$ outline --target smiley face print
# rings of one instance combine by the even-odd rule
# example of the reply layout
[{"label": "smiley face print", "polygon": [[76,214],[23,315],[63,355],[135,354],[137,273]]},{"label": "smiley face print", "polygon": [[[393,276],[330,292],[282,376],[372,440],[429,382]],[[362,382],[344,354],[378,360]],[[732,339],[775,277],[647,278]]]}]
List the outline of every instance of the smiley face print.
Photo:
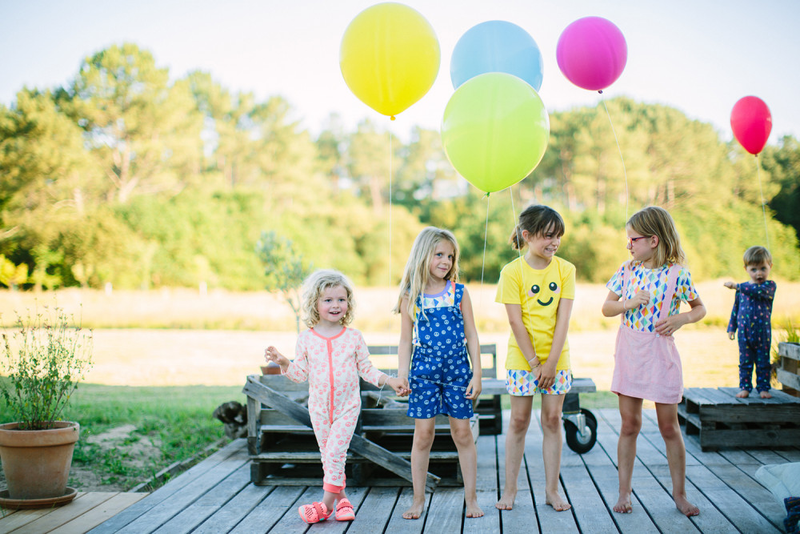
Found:
[{"label": "smiley face print", "polygon": [[537,303],[542,306],[549,306],[554,300],[555,296],[560,292],[560,288],[555,281],[549,283],[544,291],[539,285],[533,283],[528,292],[528,296],[535,298]]}]

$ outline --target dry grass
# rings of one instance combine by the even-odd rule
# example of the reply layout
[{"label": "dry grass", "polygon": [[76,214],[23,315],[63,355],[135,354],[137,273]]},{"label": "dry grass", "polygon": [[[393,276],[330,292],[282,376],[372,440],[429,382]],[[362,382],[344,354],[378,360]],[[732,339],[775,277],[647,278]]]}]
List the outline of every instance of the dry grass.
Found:
[{"label": "dry grass", "polygon": [[[205,295],[186,289],[168,289],[146,292],[115,291],[110,296],[102,292],[73,289],[38,295],[5,291],[0,293],[0,311],[4,325],[11,326],[16,311],[56,303],[95,329],[94,366],[85,381],[100,384],[139,386],[196,385],[240,385],[246,375],[259,372],[265,346],[272,343],[291,356],[295,342],[294,317],[288,306],[275,296],[265,292],[243,293],[212,291]],[[692,325],[679,332],[676,339],[683,361],[685,386],[737,386],[738,347],[724,333],[733,300],[733,292],[722,286],[722,280],[699,283],[698,288],[709,312],[703,326]],[[569,336],[575,375],[592,377],[600,390],[609,390],[613,365],[613,347],[618,319],[605,319],[598,311],[608,291],[601,285],[579,284]],[[363,331],[369,344],[396,344],[400,320],[389,312],[397,292],[388,288],[363,288],[357,290],[358,307],[354,326]],[[470,286],[482,343],[497,343],[500,368],[504,363],[508,331],[503,307],[494,302],[495,285]],[[773,317],[776,328],[789,316],[800,324],[800,283],[779,282]],[[375,358],[375,363],[382,367],[396,366],[393,360]]]}]

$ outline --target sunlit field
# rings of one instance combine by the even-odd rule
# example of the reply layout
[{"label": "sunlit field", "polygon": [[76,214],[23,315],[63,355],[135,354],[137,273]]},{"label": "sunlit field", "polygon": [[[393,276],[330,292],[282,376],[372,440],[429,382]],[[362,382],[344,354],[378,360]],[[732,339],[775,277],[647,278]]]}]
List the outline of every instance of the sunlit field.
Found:
[{"label": "sunlit field", "polygon": [[[145,292],[68,290],[38,294],[4,291],[0,293],[0,310],[3,326],[11,326],[16,312],[56,303],[94,330],[94,365],[84,381],[97,384],[142,386],[197,385],[241,385],[246,375],[259,372],[265,346],[272,344],[291,357],[296,339],[294,315],[280,297],[266,293],[236,293],[210,290],[206,295],[186,288]],[[722,286],[723,279],[697,284],[709,312],[702,325],[688,325],[675,336],[684,366],[684,379],[686,387],[737,386],[738,349],[735,342],[729,340],[725,332],[734,293]],[[600,307],[608,292],[602,285],[579,284],[569,336],[574,374],[593,378],[599,390],[609,390],[613,366],[613,350],[618,320],[601,317]],[[387,288],[357,288],[357,311],[354,326],[363,332],[368,344],[397,344],[400,320],[390,312],[397,291]],[[508,333],[503,306],[494,302],[495,285],[470,286],[481,342],[498,344],[498,367],[503,368]],[[776,341],[782,335],[778,328],[790,317],[800,325],[800,283],[779,282],[773,317]],[[379,367],[395,367],[394,359],[373,357]]]}]

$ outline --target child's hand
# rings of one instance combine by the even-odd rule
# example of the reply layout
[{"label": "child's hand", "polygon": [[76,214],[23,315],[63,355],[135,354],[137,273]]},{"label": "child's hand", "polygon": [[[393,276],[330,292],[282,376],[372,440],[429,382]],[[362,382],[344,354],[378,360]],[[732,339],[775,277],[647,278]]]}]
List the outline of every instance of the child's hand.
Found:
[{"label": "child's hand", "polygon": [[632,304],[625,306],[628,309],[634,309],[644,305],[646,306],[650,301],[651,296],[649,291],[641,290],[636,293],[633,298],[629,299]]},{"label": "child's hand", "polygon": [[729,338],[731,340],[735,340],[735,332],[728,332]]},{"label": "child's hand", "polygon": [[386,382],[395,392],[399,396],[406,396],[410,391],[408,387],[408,383],[406,379],[401,378],[397,377],[390,377]]},{"label": "child's hand", "polygon": [[737,283],[729,281],[725,281],[723,285],[728,288],[731,289],[737,289]]},{"label": "child's hand", "polygon": [[661,319],[655,324],[656,333],[663,336],[670,336],[681,327],[687,323],[687,321],[684,314],[678,314]]},{"label": "child's hand", "polygon": [[551,365],[543,364],[538,367],[533,371],[537,373],[537,385],[539,388],[546,389],[552,387],[555,382],[556,371],[555,367],[551,368]]},{"label": "child's hand", "polygon": [[482,389],[482,380],[474,375],[466,389],[465,393],[465,397],[468,399],[473,400],[479,397]]},{"label": "child's hand", "polygon": [[290,361],[284,356],[273,346],[269,346],[265,351],[265,359],[269,362],[274,362],[281,366],[282,368],[289,365]]}]

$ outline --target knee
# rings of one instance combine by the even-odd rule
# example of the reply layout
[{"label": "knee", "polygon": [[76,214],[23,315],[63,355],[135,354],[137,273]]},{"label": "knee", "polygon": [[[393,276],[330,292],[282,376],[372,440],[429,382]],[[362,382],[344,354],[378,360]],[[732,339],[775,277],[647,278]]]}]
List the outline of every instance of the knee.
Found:
[{"label": "knee", "polygon": [[674,440],[681,437],[681,434],[679,424],[677,420],[669,420],[671,421],[659,422],[659,430],[663,439],[666,441]]},{"label": "knee", "polygon": [[530,425],[531,415],[530,413],[519,415],[521,414],[515,414],[512,412],[509,423],[509,428],[511,432],[516,433],[525,433]]},{"label": "knee", "polygon": [[468,427],[464,428],[458,427],[460,428],[451,428],[451,435],[454,442],[459,445],[463,445],[468,444],[473,442],[472,430]]},{"label": "knee", "polygon": [[416,429],[414,435],[414,444],[416,447],[426,449],[431,447],[435,437],[435,429],[432,425],[431,428],[420,429]]},{"label": "knee", "polygon": [[638,436],[641,429],[642,422],[641,421],[641,417],[631,416],[633,417],[623,417],[620,431],[620,435],[626,437],[633,437]]},{"label": "knee", "polygon": [[559,431],[560,426],[561,422],[561,413],[541,413],[541,423],[544,430],[550,432],[555,432]]}]

